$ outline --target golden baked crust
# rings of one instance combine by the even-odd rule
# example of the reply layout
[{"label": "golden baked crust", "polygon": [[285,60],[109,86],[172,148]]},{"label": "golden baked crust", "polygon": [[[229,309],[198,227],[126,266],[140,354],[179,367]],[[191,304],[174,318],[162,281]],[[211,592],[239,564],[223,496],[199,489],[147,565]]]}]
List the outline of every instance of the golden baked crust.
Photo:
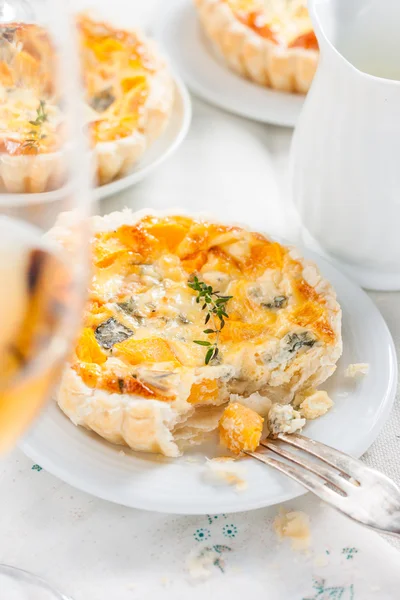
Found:
[{"label": "golden baked crust", "polygon": [[[233,394],[246,398],[257,392],[276,402],[291,402],[296,392],[319,384],[331,374],[341,353],[341,312],[330,284],[322,278],[313,264],[305,261],[293,250],[238,226],[227,225],[203,218],[176,214],[161,216],[154,213],[135,213],[127,210],[93,219],[94,233],[92,241],[93,273],[83,327],[73,359],[64,374],[58,397],[59,405],[72,421],[95,431],[108,440],[136,449],[176,456],[184,444],[202,442],[206,433],[215,429],[224,407]],[[207,348],[197,344],[195,340],[215,342],[215,334],[205,333],[205,312],[196,300],[198,293],[189,286],[194,276],[221,294],[232,297],[226,303],[227,318],[218,340],[219,355],[206,366],[205,359]],[[68,239],[68,231],[61,221],[51,234],[60,241]]]},{"label": "golden baked crust", "polygon": [[307,10],[305,0],[194,0],[203,29],[216,48],[222,55],[230,67],[241,75],[258,83],[281,91],[307,93],[316,69],[319,54],[318,45]]},{"label": "golden baked crust", "polygon": [[[173,82],[167,67],[154,45],[139,32],[116,29],[107,24],[94,21],[86,15],[80,15],[77,20],[86,91],[88,127],[97,164],[98,183],[103,184],[125,174],[142,155],[148,147],[163,131],[170,117],[174,96]],[[61,186],[64,168],[60,151],[63,144],[63,118],[55,86],[56,53],[45,30],[36,25],[0,24],[0,181],[4,190],[12,192],[43,192]]]}]

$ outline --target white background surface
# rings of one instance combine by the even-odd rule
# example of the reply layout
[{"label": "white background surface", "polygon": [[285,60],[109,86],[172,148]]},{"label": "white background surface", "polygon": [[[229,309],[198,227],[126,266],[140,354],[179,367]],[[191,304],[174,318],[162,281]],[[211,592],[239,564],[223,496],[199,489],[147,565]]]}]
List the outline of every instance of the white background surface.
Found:
[{"label": "white background surface", "polygon": [[[32,470],[32,463],[16,450],[0,464],[0,560],[32,570],[48,578],[78,600],[132,600],[160,598],[210,598],[254,596],[277,600],[329,599],[354,600],[397,600],[399,586],[400,562],[397,554],[376,535],[351,524],[308,498],[290,504],[305,509],[310,515],[314,535],[313,552],[307,557],[290,552],[286,545],[279,547],[269,528],[273,512],[266,510],[232,516],[220,516],[209,525],[206,517],[174,517],[126,509],[93,498],[62,483],[43,471]],[[147,179],[134,188],[107,200],[99,207],[103,213],[128,205],[133,208],[183,206],[214,212],[232,220],[247,221],[250,225],[293,240],[297,232],[295,221],[286,201],[285,180],[291,131],[248,121],[225,113],[195,99],[192,127],[186,140],[176,154]],[[388,474],[400,483],[400,406],[398,401],[391,417],[377,441],[365,455],[365,460]],[[210,533],[210,543],[228,544],[225,575],[214,567],[210,579],[195,586],[184,570],[187,554],[200,549],[197,532],[201,529]],[[373,293],[372,297],[381,310],[400,350],[400,293]],[[101,2],[114,10],[136,11],[141,3],[124,0]],[[143,0],[141,15],[168,3]],[[313,588],[313,578],[325,579],[325,593]],[[358,549],[356,557],[345,560],[347,546]],[[234,537],[227,539],[225,525],[237,527]],[[320,553],[329,552],[327,566],[321,566]]]}]

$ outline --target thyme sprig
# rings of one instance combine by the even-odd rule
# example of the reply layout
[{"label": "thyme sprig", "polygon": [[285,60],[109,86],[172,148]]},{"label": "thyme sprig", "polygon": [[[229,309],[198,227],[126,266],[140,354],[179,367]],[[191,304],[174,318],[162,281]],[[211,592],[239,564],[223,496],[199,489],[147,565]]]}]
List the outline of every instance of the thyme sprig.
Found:
[{"label": "thyme sprig", "polygon": [[48,120],[48,115],[45,109],[45,101],[40,99],[39,105],[36,111],[36,119],[28,122],[36,128],[28,132],[29,137],[25,141],[22,146],[23,148],[31,150],[35,150],[37,153],[38,147],[38,142],[43,139],[47,136],[41,133],[41,128],[42,124]]},{"label": "thyme sprig", "polygon": [[205,326],[211,321],[213,328],[208,328],[202,331],[208,335],[216,334],[214,343],[206,340],[192,340],[197,344],[208,348],[205,357],[205,364],[207,365],[218,356],[219,352],[219,346],[218,348],[220,334],[225,324],[225,319],[230,317],[226,311],[226,304],[233,296],[223,296],[218,291],[214,291],[212,287],[201,281],[195,276],[192,281],[187,284],[193,290],[197,292],[196,303],[203,302],[202,309],[207,311],[205,319]]},{"label": "thyme sprig", "polygon": [[45,102],[44,100],[40,100],[39,105],[36,112],[37,115],[35,120],[33,120],[29,121],[30,124],[38,127],[48,120],[48,114],[46,113],[45,106]]}]

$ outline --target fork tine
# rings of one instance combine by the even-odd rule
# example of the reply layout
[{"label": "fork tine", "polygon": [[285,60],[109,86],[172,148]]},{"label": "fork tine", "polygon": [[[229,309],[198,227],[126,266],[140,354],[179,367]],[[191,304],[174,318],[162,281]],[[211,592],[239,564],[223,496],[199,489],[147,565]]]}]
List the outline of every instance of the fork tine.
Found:
[{"label": "fork tine", "polygon": [[360,472],[368,469],[368,467],[361,464],[354,458],[338,450],[332,448],[324,444],[298,434],[278,434],[277,439],[281,440],[318,458],[327,464],[332,466],[342,473],[356,479]]},{"label": "fork tine", "polygon": [[345,506],[343,506],[344,497],[340,495],[325,485],[317,475],[307,472],[303,472],[285,463],[275,459],[263,453],[257,452],[246,452],[244,453],[268,465],[273,467],[296,481],[315,494],[325,502],[346,512]]},{"label": "fork tine", "polygon": [[305,460],[300,456],[286,450],[278,443],[274,440],[267,440],[261,441],[261,445],[266,448],[285,459],[296,464],[310,472],[322,478],[327,482],[335,486],[338,490],[347,495],[347,492],[354,488],[354,485],[333,470],[326,467],[322,464],[315,463]]}]

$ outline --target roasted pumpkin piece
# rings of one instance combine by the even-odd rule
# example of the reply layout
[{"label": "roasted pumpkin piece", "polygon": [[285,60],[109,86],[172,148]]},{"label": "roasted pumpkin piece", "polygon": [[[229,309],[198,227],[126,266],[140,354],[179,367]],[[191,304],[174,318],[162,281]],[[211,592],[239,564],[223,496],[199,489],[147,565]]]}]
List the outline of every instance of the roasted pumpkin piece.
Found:
[{"label": "roasted pumpkin piece", "polygon": [[159,240],[170,252],[174,252],[176,248],[182,241],[187,233],[188,229],[189,228],[177,222],[165,220],[163,221],[159,221],[145,228],[151,233],[151,235]]},{"label": "roasted pumpkin piece", "polygon": [[327,343],[333,343],[335,340],[335,334],[329,322],[326,317],[326,313],[321,305],[314,302],[307,302],[297,308],[295,308],[289,316],[290,321],[301,327],[309,327],[323,340]]},{"label": "roasted pumpkin piece", "polygon": [[232,238],[231,231],[234,228],[224,225],[220,225],[211,223],[195,222],[194,223],[187,233],[185,237],[179,245],[176,251],[178,256],[181,258],[185,258],[199,251],[208,250],[212,247],[224,242]]},{"label": "roasted pumpkin piece", "polygon": [[299,302],[303,302],[304,300],[318,302],[325,305],[325,299],[320,295],[316,292],[315,288],[311,286],[303,279],[296,279],[293,283],[292,287],[295,297]]},{"label": "roasted pumpkin piece", "polygon": [[127,249],[121,241],[108,233],[104,234],[99,234],[93,244],[93,261],[96,267],[105,268],[114,263],[116,259],[127,253]]},{"label": "roasted pumpkin piece", "polygon": [[190,394],[187,400],[190,403],[196,405],[206,405],[208,404],[215,405],[216,401],[218,398],[219,389],[218,384],[216,380],[207,379],[198,383],[194,383],[191,388]]},{"label": "roasted pumpkin piece", "polygon": [[200,270],[206,262],[208,254],[206,250],[202,251],[196,252],[192,254],[181,260],[181,264],[187,273],[191,274],[195,272]]},{"label": "roasted pumpkin piece", "polygon": [[245,262],[242,271],[248,276],[257,277],[263,274],[268,269],[281,269],[283,265],[283,260],[285,252],[284,248],[276,242],[271,242],[267,240],[264,240],[252,246],[250,256]]},{"label": "roasted pumpkin piece", "polygon": [[234,258],[228,254],[223,250],[219,248],[213,248],[208,252],[207,261],[204,265],[201,270],[204,274],[208,271],[217,271],[225,273],[230,275],[234,277],[240,276],[241,272]]},{"label": "roasted pumpkin piece", "polygon": [[119,227],[114,234],[121,243],[130,250],[139,254],[144,258],[154,257],[160,253],[156,251],[161,251],[161,246],[157,239],[148,233],[145,229],[135,225],[124,225]]},{"label": "roasted pumpkin piece", "polygon": [[238,454],[243,451],[254,451],[258,446],[261,438],[264,419],[254,411],[236,402],[229,405],[224,411],[219,423],[220,443],[233,452]]},{"label": "roasted pumpkin piece", "polygon": [[122,358],[133,365],[144,363],[153,363],[172,362],[179,366],[181,366],[168,344],[163,338],[155,337],[140,339],[129,339],[123,342],[115,344],[113,348],[113,354]]},{"label": "roasted pumpkin piece", "polygon": [[288,316],[290,321],[301,327],[308,327],[314,323],[322,316],[324,312],[323,308],[319,305],[313,302],[306,302],[294,309]]},{"label": "roasted pumpkin piece", "polygon": [[268,326],[263,323],[249,323],[228,319],[230,320],[225,321],[225,325],[221,332],[220,337],[221,341],[226,342],[239,342],[253,340],[261,336],[265,336],[268,330]]},{"label": "roasted pumpkin piece", "polygon": [[317,39],[314,31],[310,31],[297,37],[289,46],[291,48],[303,48],[309,50],[313,50],[318,51],[319,47]]},{"label": "roasted pumpkin piece", "polygon": [[104,363],[107,359],[107,356],[98,343],[95,336],[93,329],[86,327],[83,330],[76,346],[76,355],[81,362],[88,363],[95,363],[99,365]]},{"label": "roasted pumpkin piece", "polygon": [[102,377],[102,372],[101,368],[98,364],[92,363],[82,362],[75,363],[72,368],[79,374],[85,384],[89,387],[93,388],[98,387],[100,381]]},{"label": "roasted pumpkin piece", "polygon": [[14,83],[14,80],[13,75],[11,70],[5,61],[1,61],[0,64],[0,82],[2,86],[7,87],[12,87]]},{"label": "roasted pumpkin piece", "polygon": [[125,49],[123,44],[117,40],[109,37],[91,45],[91,49],[95,54],[97,59],[101,61],[110,61],[112,58],[112,54],[116,52],[123,52]]}]

